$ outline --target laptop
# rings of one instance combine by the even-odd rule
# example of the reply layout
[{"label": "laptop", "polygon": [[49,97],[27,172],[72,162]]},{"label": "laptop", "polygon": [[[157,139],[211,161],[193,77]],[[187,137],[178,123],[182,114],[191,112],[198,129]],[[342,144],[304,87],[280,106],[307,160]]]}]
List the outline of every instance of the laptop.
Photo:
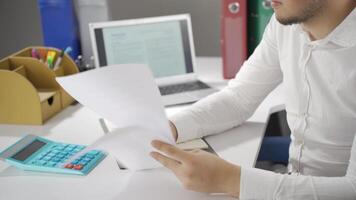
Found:
[{"label": "laptop", "polygon": [[137,19],[114,21],[89,24],[91,39],[96,67],[103,67],[116,64],[126,64],[130,63],[143,64],[147,64],[152,71],[162,96],[164,105],[169,106],[194,102],[217,91],[217,89],[211,87],[207,84],[199,80],[195,72],[195,53],[190,14]]}]

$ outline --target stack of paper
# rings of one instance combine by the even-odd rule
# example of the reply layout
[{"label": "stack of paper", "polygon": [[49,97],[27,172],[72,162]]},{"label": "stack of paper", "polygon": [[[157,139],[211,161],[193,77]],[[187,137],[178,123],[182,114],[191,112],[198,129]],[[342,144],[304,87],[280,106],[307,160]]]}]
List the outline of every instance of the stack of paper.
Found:
[{"label": "stack of paper", "polygon": [[153,150],[149,143],[154,139],[158,139],[171,144],[175,144],[164,109],[161,97],[153,76],[147,66],[143,65],[138,65],[128,64],[126,65],[119,65],[102,68],[70,76],[59,78],[56,79],[66,91],[80,103],[96,112],[104,118],[114,123],[117,128],[101,138],[89,147],[88,150],[95,148],[104,150],[113,155],[123,165],[129,169],[136,170],[155,168],[161,166],[148,155]]}]

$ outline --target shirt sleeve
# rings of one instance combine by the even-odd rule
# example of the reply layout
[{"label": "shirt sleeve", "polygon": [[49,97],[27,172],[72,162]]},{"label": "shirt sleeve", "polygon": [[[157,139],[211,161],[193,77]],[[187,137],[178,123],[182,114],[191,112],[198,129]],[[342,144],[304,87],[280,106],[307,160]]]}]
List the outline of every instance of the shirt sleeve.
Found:
[{"label": "shirt sleeve", "polygon": [[264,199],[265,200],[285,200],[283,199],[300,200],[310,199],[317,200],[336,200],[334,199],[352,200],[356,200],[356,138],[355,136],[353,143],[350,160],[346,174],[344,177],[318,177],[308,176],[286,175],[276,174],[272,172],[256,169],[243,168],[241,172],[240,200]]},{"label": "shirt sleeve", "polygon": [[261,43],[250,57],[244,64],[234,79],[229,82],[228,86],[221,91],[207,97],[194,104],[188,109],[169,118],[174,123],[178,132],[178,142],[186,141],[192,139],[201,137],[212,134],[219,133],[239,125],[249,118],[263,100],[282,80],[282,73],[280,67],[277,48],[276,29],[279,24],[273,16],[271,21],[267,27]]}]

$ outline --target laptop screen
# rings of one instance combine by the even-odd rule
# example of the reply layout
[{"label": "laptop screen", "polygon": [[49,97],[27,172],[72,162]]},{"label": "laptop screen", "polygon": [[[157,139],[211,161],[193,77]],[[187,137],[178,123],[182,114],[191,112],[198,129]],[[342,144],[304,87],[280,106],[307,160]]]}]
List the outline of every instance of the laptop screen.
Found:
[{"label": "laptop screen", "polygon": [[193,66],[192,55],[189,37],[188,22],[185,18],[181,20],[176,20],[148,23],[139,23],[127,25],[120,25],[97,28],[94,29],[99,67],[117,64],[126,64],[130,63],[147,64],[151,69],[156,78],[179,75],[193,72]]}]

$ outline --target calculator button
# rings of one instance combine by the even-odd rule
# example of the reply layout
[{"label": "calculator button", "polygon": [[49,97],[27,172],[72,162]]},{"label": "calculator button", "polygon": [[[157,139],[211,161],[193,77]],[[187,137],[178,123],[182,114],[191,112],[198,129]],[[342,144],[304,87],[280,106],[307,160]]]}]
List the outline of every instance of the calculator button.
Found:
[{"label": "calculator button", "polygon": [[45,161],[38,161],[34,164],[37,165],[39,165],[44,166],[48,163]]},{"label": "calculator button", "polygon": [[72,151],[75,153],[76,153],[82,150],[83,149],[77,148]]},{"label": "calculator button", "polygon": [[67,149],[71,149],[71,150],[76,148],[76,146],[74,145],[70,145],[65,148]]},{"label": "calculator button", "polygon": [[82,161],[79,162],[78,165],[83,165],[84,166],[88,164],[88,162],[82,160]]},{"label": "calculator button", "polygon": [[49,167],[53,167],[58,163],[53,162],[48,162],[44,165]]},{"label": "calculator button", "polygon": [[46,156],[46,154],[44,153],[42,154],[40,154],[39,157],[42,158]]},{"label": "calculator button", "polygon": [[69,154],[73,151],[70,150],[63,150],[62,153]]},{"label": "calculator button", "polygon": [[83,159],[83,161],[88,162],[92,160],[91,158],[87,158],[87,157]]},{"label": "calculator button", "polygon": [[93,155],[86,155],[86,158],[92,159],[95,158]]},{"label": "calculator button", "polygon": [[77,170],[81,170],[83,167],[83,166],[79,164],[80,165],[74,165],[73,169]]},{"label": "calculator button", "polygon": [[99,154],[99,151],[95,150],[93,150],[87,153],[90,155],[95,155]]},{"label": "calculator button", "polygon": [[62,152],[57,155],[63,157],[69,154],[67,153]]},{"label": "calculator button", "polygon": [[77,146],[76,149],[83,150],[85,147],[86,146]]},{"label": "calculator button", "polygon": [[48,161],[52,158],[47,156],[45,157],[41,160]]},{"label": "calculator button", "polygon": [[65,155],[62,155],[60,154],[55,157],[61,159],[65,157]]},{"label": "calculator button", "polygon": [[36,165],[41,165],[46,164],[46,161],[34,160],[36,161],[32,161],[31,164]]},{"label": "calculator button", "polygon": [[72,150],[73,148],[69,146],[68,146],[63,149],[65,150]]},{"label": "calculator button", "polygon": [[79,162],[79,160],[77,159],[73,161],[72,164],[78,164]]},{"label": "calculator button", "polygon": [[66,165],[65,164],[65,168],[71,169],[75,166],[74,165],[70,163]]},{"label": "calculator button", "polygon": [[56,155],[57,154],[51,153],[46,156],[51,157],[52,157]]}]

